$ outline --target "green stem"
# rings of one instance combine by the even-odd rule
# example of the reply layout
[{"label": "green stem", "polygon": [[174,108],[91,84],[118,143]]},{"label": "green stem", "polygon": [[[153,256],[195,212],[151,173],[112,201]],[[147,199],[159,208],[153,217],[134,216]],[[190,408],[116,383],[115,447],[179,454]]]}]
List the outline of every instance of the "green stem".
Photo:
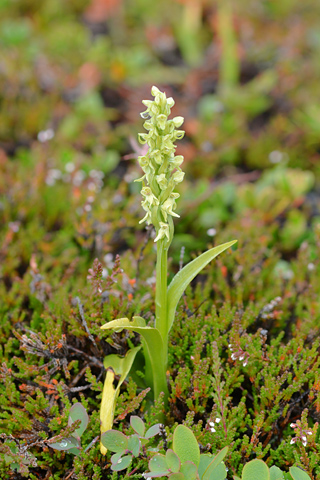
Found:
[{"label": "green stem", "polygon": [[168,250],[167,245],[168,243],[166,239],[162,239],[157,242],[157,254],[156,277],[156,296],[155,300],[156,304],[156,319],[155,326],[160,333],[165,346],[167,343],[167,276],[167,258]]},{"label": "green stem", "polygon": [[154,393],[156,399],[162,390],[165,394],[164,401],[165,405],[167,405],[168,397],[168,392],[166,376],[168,357],[168,341],[167,318],[167,259],[169,242],[165,239],[162,239],[157,242],[157,254],[156,277],[156,294],[155,298],[156,308],[156,318],[155,325],[161,336],[163,343],[163,360],[157,369],[158,371],[154,379]]}]

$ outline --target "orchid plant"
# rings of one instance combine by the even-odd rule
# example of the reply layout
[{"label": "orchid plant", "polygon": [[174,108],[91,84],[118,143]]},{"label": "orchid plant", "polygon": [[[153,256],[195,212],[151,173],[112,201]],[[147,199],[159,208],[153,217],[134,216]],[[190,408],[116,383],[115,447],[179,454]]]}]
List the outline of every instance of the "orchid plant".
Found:
[{"label": "orchid plant", "polygon": [[[116,319],[105,324],[100,328],[118,331],[126,329],[140,334],[145,363],[145,382],[152,390],[154,400],[163,392],[165,406],[169,395],[166,374],[168,363],[168,349],[169,335],[173,324],[178,303],[185,289],[200,271],[219,254],[234,244],[235,240],[210,249],[192,261],[179,271],[168,285],[167,281],[168,273],[167,263],[168,251],[174,235],[173,217],[180,217],[176,212],[176,201],[180,195],[175,190],[177,185],[183,181],[184,173],[180,167],[183,162],[183,155],[175,155],[176,146],[175,141],[183,138],[185,132],[179,129],[185,120],[180,116],[168,119],[175,101],[154,86],[151,91],[154,100],[144,100],[143,104],[148,108],[140,115],[145,119],[144,128],[148,131],[139,135],[139,142],[148,146],[146,153],[137,158],[144,174],[139,180],[142,184],[141,192],[143,199],[141,204],[145,214],[141,221],[154,226],[156,233],[154,240],[157,246],[155,312],[155,325],[148,325],[141,316],[133,316],[132,320],[125,318]],[[116,355],[106,356],[104,364],[107,370],[107,375],[102,400],[101,417],[102,433],[112,427],[114,406],[120,386],[129,372],[135,357],[141,347],[134,347],[123,360]],[[113,386],[114,374],[122,375],[116,390]]]}]

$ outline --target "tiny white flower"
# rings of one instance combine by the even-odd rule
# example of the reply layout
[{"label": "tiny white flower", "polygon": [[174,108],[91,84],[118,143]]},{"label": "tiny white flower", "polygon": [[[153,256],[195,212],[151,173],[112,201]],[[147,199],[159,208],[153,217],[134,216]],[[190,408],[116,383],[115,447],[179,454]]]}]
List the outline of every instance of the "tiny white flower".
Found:
[{"label": "tiny white flower", "polygon": [[75,169],[75,164],[72,162],[68,162],[67,164],[66,162],[65,169],[68,173],[72,173]]},{"label": "tiny white flower", "polygon": [[216,423],[220,423],[221,420],[218,416],[215,420]]},{"label": "tiny white flower", "polygon": [[39,132],[37,137],[40,142],[43,143],[47,141],[52,139],[54,137],[54,133],[53,129],[49,128],[49,129],[42,131]]},{"label": "tiny white flower", "polygon": [[292,438],[294,439],[291,439],[290,444],[295,444],[296,443],[296,439]]},{"label": "tiny white flower", "polygon": [[212,427],[214,427],[214,421],[210,421],[212,422],[209,422],[209,425]]},{"label": "tiny white flower", "polygon": [[296,426],[296,424],[295,423],[291,423],[290,426],[291,428],[295,428]]},{"label": "tiny white flower", "polygon": [[208,236],[212,236],[212,237],[216,235],[217,232],[215,228],[211,228],[207,230],[207,234]]},{"label": "tiny white flower", "polygon": [[242,354],[239,358],[240,361],[244,360],[245,356],[243,355]]},{"label": "tiny white flower", "polygon": [[307,442],[307,437],[306,436],[302,436],[302,438],[303,442]]},{"label": "tiny white flower", "polygon": [[14,221],[16,222],[9,222],[9,224],[8,225],[11,230],[11,231],[15,233],[19,231],[20,226],[20,222],[18,221]]},{"label": "tiny white flower", "polygon": [[211,427],[210,431],[211,429],[211,432],[215,433],[216,432],[215,428]]},{"label": "tiny white flower", "polygon": [[306,446],[307,445],[307,441],[302,441],[303,446]]},{"label": "tiny white flower", "polygon": [[283,158],[283,156],[284,156],[282,152],[277,150],[273,150],[275,151],[270,152],[269,157],[269,161],[274,164],[280,163]]},{"label": "tiny white flower", "polygon": [[74,174],[73,179],[73,184],[76,186],[80,186],[85,178],[86,176],[85,172],[83,170],[79,170]]},{"label": "tiny white flower", "polygon": [[236,359],[236,355],[234,352],[231,356],[231,359],[234,360]]},{"label": "tiny white flower", "polygon": [[248,362],[246,359],[243,363],[243,367],[246,367],[248,363]]}]

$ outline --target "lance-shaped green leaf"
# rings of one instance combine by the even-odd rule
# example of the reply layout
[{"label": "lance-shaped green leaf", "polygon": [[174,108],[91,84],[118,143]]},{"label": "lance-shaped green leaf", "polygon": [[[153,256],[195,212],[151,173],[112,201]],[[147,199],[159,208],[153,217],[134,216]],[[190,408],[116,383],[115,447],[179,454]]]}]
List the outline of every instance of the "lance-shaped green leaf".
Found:
[{"label": "lance-shaped green leaf", "polygon": [[205,473],[201,480],[226,480],[227,472],[224,462],[222,462],[212,470],[209,471]]},{"label": "lance-shaped green leaf", "polygon": [[[100,411],[101,433],[102,434],[112,428],[116,401],[120,391],[120,387],[128,375],[136,355],[142,346],[138,346],[128,351],[125,357],[121,357],[117,355],[110,355],[104,358],[104,365],[107,370],[107,372],[102,395],[101,407]],[[120,375],[120,378],[116,389],[113,385],[115,374]],[[108,450],[100,443],[100,449],[102,454],[105,455]]]},{"label": "lance-shaped green leaf", "polygon": [[159,332],[156,328],[146,326],[145,320],[139,316],[134,316],[131,322],[128,318],[122,318],[109,322],[101,327],[103,329],[112,329],[118,332],[125,329],[137,332],[142,336],[142,342],[148,353],[148,358],[150,362],[153,374],[154,388],[154,393],[156,398],[162,392],[167,392],[167,384],[162,382],[164,382],[162,375],[162,370],[165,360],[163,341]]},{"label": "lance-shaped green leaf", "polygon": [[242,474],[242,480],[270,480],[270,476],[269,469],[265,463],[261,460],[260,459],[256,459],[251,461],[245,465]]},{"label": "lance-shaped green leaf", "polygon": [[[228,451],[228,447],[224,447],[221,451],[217,453],[217,454],[210,463],[201,477],[204,480],[210,480],[214,473],[216,477],[217,475],[217,479],[223,474],[220,472],[224,472],[225,475],[226,473],[225,467],[222,462],[225,457],[226,456]],[[219,468],[219,472],[218,474],[218,470]],[[224,480],[224,476],[223,479]]]},{"label": "lance-shaped green leaf", "polygon": [[167,314],[168,322],[167,329],[167,333],[169,333],[173,323],[177,305],[184,291],[190,283],[206,265],[221,253],[236,243],[238,240],[234,240],[213,248],[205,252],[182,268],[175,276],[168,287],[167,294],[167,303],[168,301]]},{"label": "lance-shaped green leaf", "polygon": [[214,458],[212,454],[205,453],[207,454],[201,454],[200,456],[200,460],[198,468],[198,473],[201,480],[204,473]]},{"label": "lance-shaped green leaf", "polygon": [[289,470],[291,477],[292,475],[293,480],[310,480],[310,476],[303,470],[297,467],[291,467]]}]

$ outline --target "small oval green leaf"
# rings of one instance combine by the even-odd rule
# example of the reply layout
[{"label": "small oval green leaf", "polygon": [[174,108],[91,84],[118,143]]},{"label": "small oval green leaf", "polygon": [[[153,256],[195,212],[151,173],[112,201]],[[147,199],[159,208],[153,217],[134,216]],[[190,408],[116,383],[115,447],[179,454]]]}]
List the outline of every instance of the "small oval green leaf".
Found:
[{"label": "small oval green leaf", "polygon": [[101,442],[103,446],[112,451],[116,453],[125,452],[123,451],[127,450],[128,444],[128,438],[122,433],[118,431],[114,430],[109,430],[101,435]]},{"label": "small oval green leaf", "polygon": [[117,453],[116,453],[111,456],[111,460],[112,464],[117,464],[119,460],[123,454],[123,452],[119,452]]},{"label": "small oval green leaf", "polygon": [[298,467],[291,467],[289,470],[290,473],[293,479],[294,480],[311,480],[309,475],[303,470]]},{"label": "small oval green leaf", "polygon": [[144,437],[146,439],[152,438],[154,436],[160,433],[160,425],[162,424],[156,424],[154,425],[148,429]]},{"label": "small oval green leaf", "polygon": [[134,457],[138,457],[140,450],[140,440],[138,435],[136,434],[132,435],[128,438],[128,443],[127,450],[129,450],[132,454]]},{"label": "small oval green leaf", "polygon": [[117,464],[113,464],[111,468],[114,471],[120,471],[128,468],[128,467],[131,463],[132,459],[132,455],[127,455],[120,458]]},{"label": "small oval green leaf", "polygon": [[67,451],[73,448],[79,448],[80,445],[78,440],[76,438],[72,437],[67,437],[69,438],[64,438],[58,442],[54,442],[52,443],[48,442],[48,445],[52,448],[56,450],[63,451]]},{"label": "small oval green leaf", "polygon": [[149,467],[150,471],[156,473],[161,472],[165,472],[169,473],[169,471],[165,456],[161,454],[157,454],[151,458],[149,462]]},{"label": "small oval green leaf", "polygon": [[76,437],[81,437],[81,436],[84,432],[86,429],[89,422],[89,418],[86,410],[81,403],[75,403],[71,408],[69,414],[68,421],[68,425],[71,426],[75,421],[80,420],[81,422],[79,426],[72,435]]},{"label": "small oval green leaf", "polygon": [[257,459],[251,461],[245,465],[242,474],[242,480],[270,480],[269,468],[267,466],[262,460]]},{"label": "small oval green leaf", "polygon": [[76,448],[72,448],[68,450],[67,451],[68,454],[72,454],[76,456],[80,456],[80,452],[79,448],[75,447]]},{"label": "small oval green leaf", "polygon": [[196,465],[193,462],[189,461],[185,461],[181,466],[180,472],[182,473],[187,480],[195,480],[198,478],[197,475],[197,469]]},{"label": "small oval green leaf", "polygon": [[282,471],[278,467],[274,466],[273,466],[269,469],[270,475],[270,480],[284,480],[284,476]]},{"label": "small oval green leaf", "polygon": [[186,461],[190,461],[194,463],[198,467],[200,459],[200,451],[198,443],[191,429],[183,425],[178,425],[174,431],[173,440],[173,451],[177,454],[180,459],[182,463]]},{"label": "small oval green leaf", "polygon": [[131,426],[136,433],[142,437],[144,436],[145,429],[145,425],[143,421],[140,417],[136,416],[131,416],[130,418],[130,422]]},{"label": "small oval green leaf", "polygon": [[176,453],[171,449],[168,449],[166,453],[166,462],[169,469],[174,473],[175,473],[179,472],[181,464],[180,460]]}]

